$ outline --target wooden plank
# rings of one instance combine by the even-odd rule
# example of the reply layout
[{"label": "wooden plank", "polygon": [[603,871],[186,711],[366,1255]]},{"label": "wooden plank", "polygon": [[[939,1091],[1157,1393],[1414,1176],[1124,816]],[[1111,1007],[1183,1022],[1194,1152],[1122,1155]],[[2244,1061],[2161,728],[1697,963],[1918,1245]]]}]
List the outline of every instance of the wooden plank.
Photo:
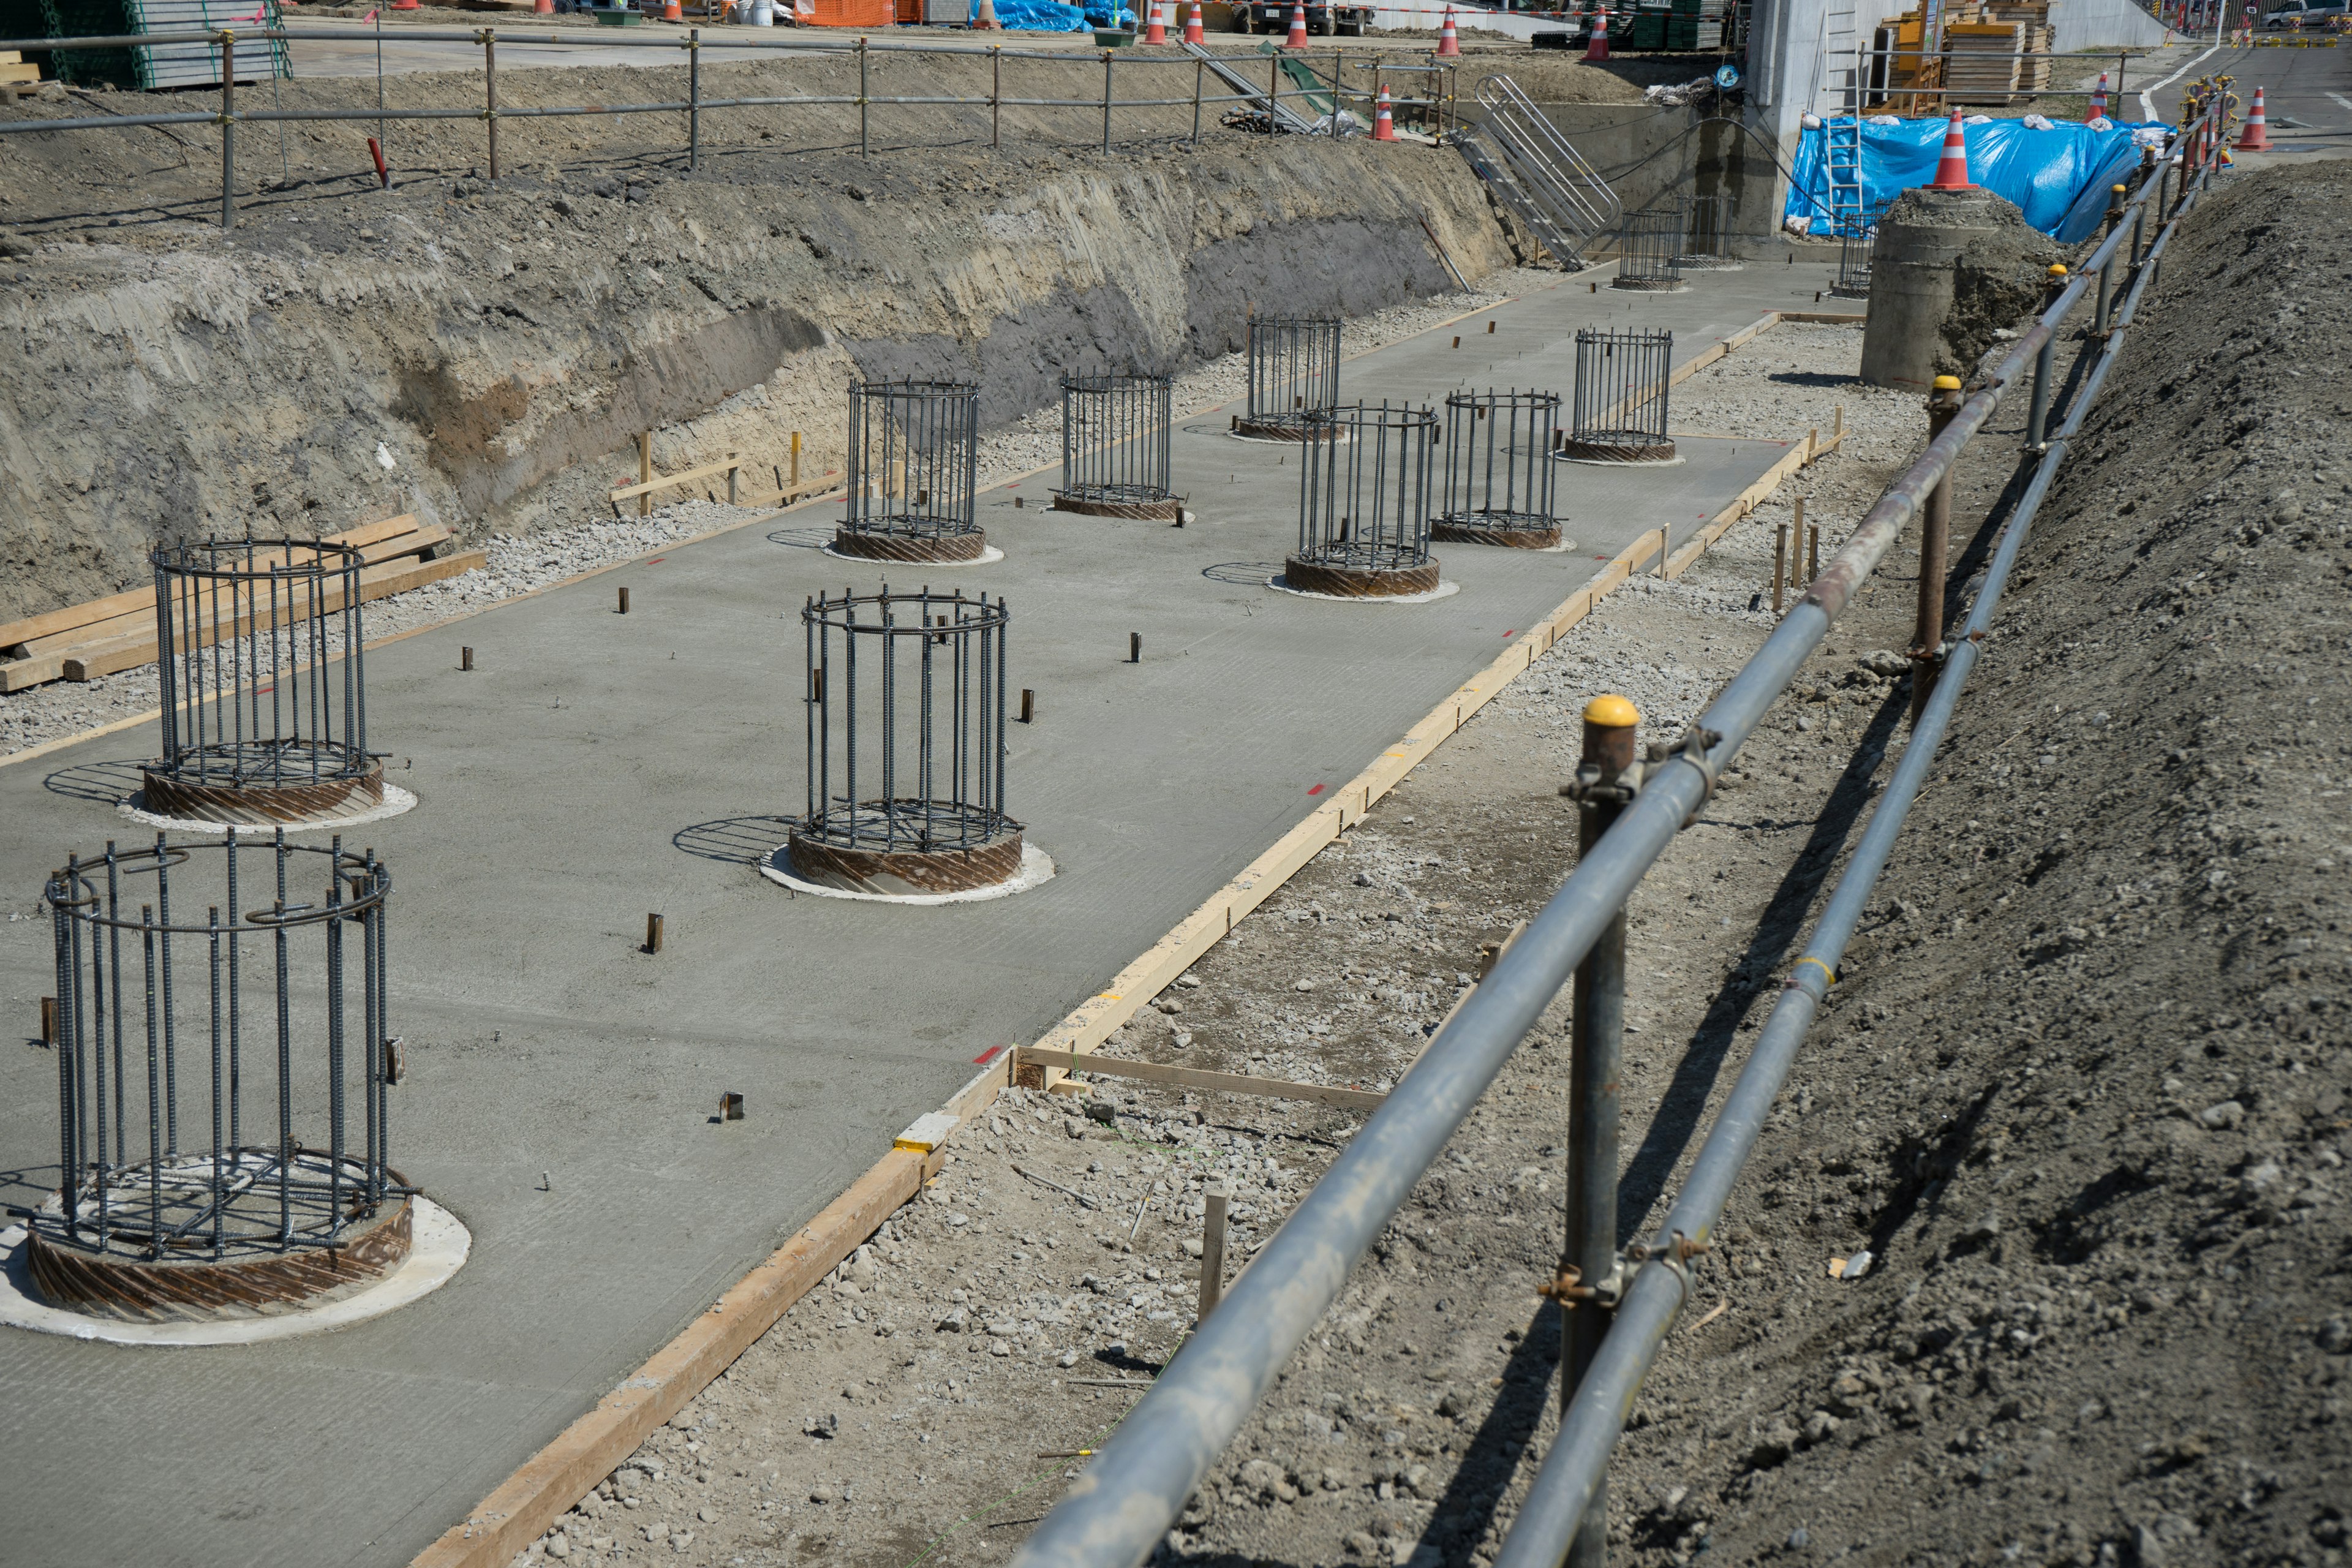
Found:
[{"label": "wooden plank", "polygon": [[[99,622],[143,607],[150,615],[153,611],[154,591],[150,584],[0,626],[0,649],[13,649],[29,641]],[[412,513],[327,537],[330,542],[363,546],[416,531],[416,521]],[[440,537],[448,538],[448,531],[444,528]]]},{"label": "wooden plank", "polygon": [[[57,655],[68,658],[86,648],[96,648],[143,631],[152,631],[155,613],[154,594],[149,589],[140,607],[68,631],[29,640],[18,646],[25,656]],[[369,566],[375,566],[427,550],[447,542],[452,536],[449,528],[435,525],[360,547],[362,560]],[[281,562],[278,552],[255,558],[258,566],[264,570]]]},{"label": "wooden plank", "polygon": [[678,1335],[529,1460],[467,1515],[413,1560],[413,1568],[501,1568],[531,1545],[562,1513],[631,1456],[647,1437],[743,1352],[898,1207],[915,1197],[934,1165],[914,1152],[892,1150],[790,1240],[692,1321]]},{"label": "wooden plank", "polygon": [[1018,1048],[1016,1066],[1032,1065],[1068,1071],[1073,1069],[1206,1091],[1313,1101],[1351,1109],[1374,1110],[1388,1098],[1384,1093],[1105,1058],[1099,1055],[1026,1047]]},{"label": "wooden plank", "polygon": [[26,658],[0,665],[0,692],[13,692],[60,679],[63,672],[63,657],[58,655]]},{"label": "wooden plank", "polygon": [[1867,319],[1866,314],[1862,312],[1809,311],[1782,311],[1778,313],[1780,320],[1801,323],[1825,324],[1864,324]]},{"label": "wooden plank", "polygon": [[731,470],[750,466],[731,455],[728,459],[667,476],[659,476],[649,481],[612,490],[608,499],[614,503],[643,495],[674,485],[726,473]]},{"label": "wooden plank", "polygon": [[[362,573],[360,596],[363,603],[449,578],[486,564],[486,552],[477,550],[427,563],[387,563]],[[95,646],[64,659],[64,679],[75,681],[85,681],[157,661],[159,645],[152,629],[142,635],[121,637],[110,644]],[[327,612],[341,609],[341,595],[339,588],[328,595]],[[231,635],[245,635],[244,616]]]}]

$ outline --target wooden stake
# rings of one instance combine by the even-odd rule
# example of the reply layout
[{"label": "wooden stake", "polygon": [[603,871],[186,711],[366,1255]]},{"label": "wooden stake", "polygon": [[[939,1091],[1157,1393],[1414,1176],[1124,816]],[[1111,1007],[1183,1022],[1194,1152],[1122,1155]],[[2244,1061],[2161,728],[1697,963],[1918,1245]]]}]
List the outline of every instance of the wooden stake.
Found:
[{"label": "wooden stake", "polygon": [[797,489],[800,480],[800,462],[802,447],[802,433],[796,430],[791,432],[789,480],[788,489]]},{"label": "wooden stake", "polygon": [[58,1005],[55,996],[43,996],[40,1000],[40,1038],[45,1044],[54,1047],[58,1041]]},{"label": "wooden stake", "polygon": [[649,912],[646,917],[646,933],[644,951],[649,954],[657,954],[662,951],[664,932],[664,917],[658,913]]},{"label": "wooden stake", "polygon": [[[653,480],[653,469],[650,441],[650,431],[641,432],[638,440],[638,483],[648,486]],[[651,509],[650,491],[639,495],[639,516],[648,516]]]},{"label": "wooden stake", "polygon": [[469,647],[461,647],[461,656],[460,668],[461,671],[470,671],[474,669],[474,649]]},{"label": "wooden stake", "polygon": [[1784,578],[1786,574],[1790,539],[1789,523],[1781,523],[1777,527],[1772,590],[1772,607],[1776,616],[1782,612]]},{"label": "wooden stake", "polygon": [[630,589],[625,585],[617,589],[617,613],[624,616],[630,614]]},{"label": "wooden stake", "polygon": [[1228,1193],[1223,1182],[1211,1183],[1205,1189],[1202,1268],[1197,1320],[1203,1322],[1220,1301],[1223,1291]]}]

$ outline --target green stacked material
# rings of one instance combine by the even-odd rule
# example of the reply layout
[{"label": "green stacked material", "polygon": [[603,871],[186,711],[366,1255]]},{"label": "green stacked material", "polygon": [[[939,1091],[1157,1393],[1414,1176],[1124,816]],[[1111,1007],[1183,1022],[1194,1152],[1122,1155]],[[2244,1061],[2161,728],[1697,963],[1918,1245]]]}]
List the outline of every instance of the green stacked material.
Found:
[{"label": "green stacked material", "polygon": [[1657,50],[1664,47],[1667,14],[1661,11],[1639,10],[1634,13],[1628,47],[1636,50]]},{"label": "green stacked material", "polygon": [[1665,47],[1670,50],[1715,50],[1721,47],[1724,28],[1721,21],[1675,15],[1667,23]]},{"label": "green stacked material", "polygon": [[[124,0],[39,0],[45,25],[38,30],[52,37],[121,36],[135,30]],[[138,84],[138,67],[132,52],[127,48],[61,49],[50,54],[52,71],[59,80],[85,87],[107,82],[126,89]]]}]

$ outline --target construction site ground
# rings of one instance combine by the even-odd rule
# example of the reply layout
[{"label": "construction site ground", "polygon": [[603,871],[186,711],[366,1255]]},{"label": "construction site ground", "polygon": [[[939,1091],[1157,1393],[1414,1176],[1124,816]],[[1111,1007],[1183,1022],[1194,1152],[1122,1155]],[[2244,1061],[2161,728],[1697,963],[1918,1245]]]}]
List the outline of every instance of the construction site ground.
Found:
[{"label": "construction site ground", "polygon": [[[2343,1488],[2352,1311],[2345,872],[2351,480],[2334,437],[2341,400],[2295,368],[2340,355],[2352,311],[2298,268],[2340,245],[2351,181],[2333,165],[2246,177],[2196,215],[2039,522],[1948,746],[1697,1279],[1695,1300],[1634,1409],[1610,1492],[1612,1551],[1628,1561],[1980,1564],[2339,1563],[2352,1535]],[[991,1562],[1005,1559],[1181,1341],[1195,1294],[1203,1179],[1233,1185],[1244,1260],[1361,1120],[1291,1102],[1176,1095],[1098,1078],[1083,1098],[1013,1092],[960,1135],[940,1179],[529,1554],[732,1563]],[[1111,1048],[1135,1058],[1298,1079],[1391,1079],[1497,941],[1570,868],[1573,813],[1557,795],[1591,694],[1623,690],[1671,737],[1769,629],[1746,605],[1766,578],[1780,506],[1735,529],[1680,581],[1621,592],[1168,992]],[[1511,1519],[1553,1430],[1558,1314],[1534,1296],[1559,1247],[1568,1021],[1557,1007],[1520,1051],[1188,1508],[1160,1562],[1483,1564]],[[1663,1210],[1905,740],[1908,677],[1887,678],[1909,629],[1917,561],[1897,550],[1632,903],[1622,1235],[1641,1235]],[[1956,476],[1954,605],[1965,603],[2021,483],[2022,399],[2000,412]],[[1855,333],[1801,329],[1721,371],[1725,394],[1761,382],[1801,410],[1852,374]],[[1908,456],[1893,420],[1809,474],[1810,509],[1834,543]]]},{"label": "construction site ground", "polygon": [[[1176,436],[1176,473],[1198,520],[1186,528],[1078,519],[1014,504],[1050,489],[1044,477],[982,497],[982,518],[1006,558],[930,580],[1007,595],[1013,615],[1011,684],[1037,693],[1035,722],[1014,727],[1009,804],[1060,873],[1002,903],[911,912],[790,896],[750,864],[803,807],[794,615],[806,593],[874,576],[816,550],[839,504],[828,501],[419,633],[370,652],[370,731],[422,802],[360,836],[399,868],[394,1023],[414,1064],[393,1113],[402,1168],[473,1229],[465,1270],[435,1296],[324,1341],[163,1358],[27,1334],[0,1342],[19,1417],[0,1440],[6,1473],[25,1479],[26,1523],[63,1556],[121,1557],[169,1521],[187,1562],[307,1562],[313,1542],[350,1542],[363,1561],[403,1562],[840,1191],[915,1116],[940,1105],[988,1048],[1036,1037],[1643,530],[1664,525],[1677,543],[1788,453],[1802,427],[1776,392],[1724,426],[1685,437],[1679,464],[1643,471],[1572,467],[1561,475],[1577,549],[1553,555],[1450,547],[1439,552],[1458,592],[1420,605],[1318,605],[1266,587],[1296,535],[1296,468],[1281,447],[1233,440],[1222,411],[1185,420]],[[1780,307],[1811,307],[1819,268],[1759,267],[1628,303],[1607,289],[1559,284],[1349,363],[1344,394],[1422,400],[1463,384],[1562,383],[1586,322],[1674,325],[1681,359]],[[32,917],[49,867],[138,831],[107,804],[152,750],[149,733],[129,731],[0,769],[0,868],[16,894],[0,932],[0,985],[27,1015],[49,986],[47,925]],[[0,1162],[18,1173],[12,1202],[54,1186],[54,1061],[31,1046],[7,1062]],[[183,1455],[91,1511],[70,1503],[68,1476],[127,1446]],[[322,1435],[363,1407],[376,1441],[352,1447]],[[1856,440],[1869,438],[1876,403],[1840,398]],[[725,1091],[744,1092],[751,1120],[711,1124]],[[646,912],[667,918],[659,956],[637,952]],[[1685,402],[1682,420],[1714,426],[1719,406]],[[191,1518],[185,1496],[200,1487],[218,1504]]]}]

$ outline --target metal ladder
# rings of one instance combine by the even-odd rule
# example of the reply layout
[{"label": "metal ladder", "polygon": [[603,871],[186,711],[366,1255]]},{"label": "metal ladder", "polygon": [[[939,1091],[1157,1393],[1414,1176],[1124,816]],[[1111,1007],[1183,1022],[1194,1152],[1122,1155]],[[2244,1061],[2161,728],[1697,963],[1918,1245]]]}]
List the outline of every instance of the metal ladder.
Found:
[{"label": "metal ladder", "polygon": [[1275,103],[1269,97],[1267,88],[1252,82],[1202,46],[1185,42],[1181,45],[1184,51],[1204,63],[1208,70],[1237,93],[1251,96],[1259,107],[1268,110],[1281,128],[1293,133],[1307,134],[1318,130],[1317,122],[1297,114],[1286,105]]},{"label": "metal ladder", "polygon": [[1861,51],[1858,47],[1852,52],[1855,64],[1845,95],[1846,102],[1842,112],[1833,113],[1825,120],[1825,165],[1829,185],[1832,232],[1842,238],[1863,236],[1870,223],[1861,174],[1861,118],[1865,89]]},{"label": "metal ladder", "polygon": [[1484,111],[1483,126],[1460,125],[1454,138],[1475,170],[1556,258],[1570,267],[1581,265],[1580,244],[1612,228],[1622,212],[1622,202],[1598,172],[1575,150],[1508,76],[1492,74],[1479,80],[1473,94]]}]

